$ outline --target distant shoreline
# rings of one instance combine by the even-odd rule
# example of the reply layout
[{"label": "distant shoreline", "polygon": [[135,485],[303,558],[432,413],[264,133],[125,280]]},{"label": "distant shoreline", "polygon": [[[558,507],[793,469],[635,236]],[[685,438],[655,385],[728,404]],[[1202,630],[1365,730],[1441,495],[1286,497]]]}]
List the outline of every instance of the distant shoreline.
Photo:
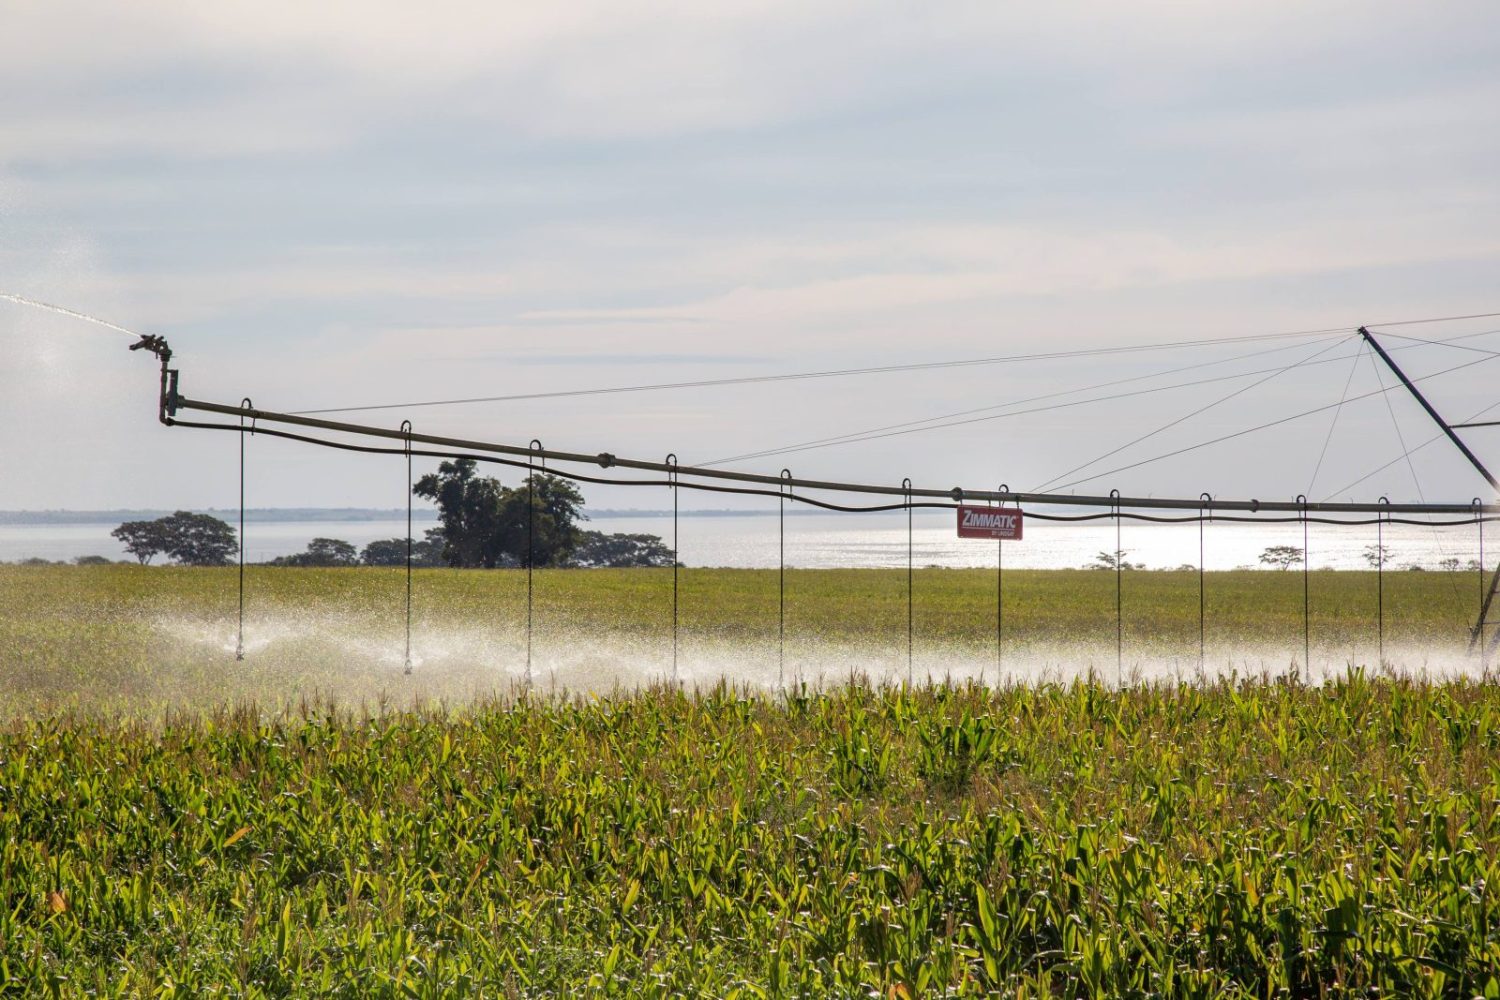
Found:
[{"label": "distant shoreline", "polygon": [[[113,524],[134,520],[150,520],[172,514],[174,510],[121,508],[102,510],[0,510],[0,524],[19,525]],[[246,508],[245,515],[246,522],[349,522],[405,519],[406,509],[336,508]],[[200,508],[193,512],[209,514],[227,521],[238,521],[239,508]],[[413,510],[415,520],[436,521],[436,511],[428,507]]]},{"label": "distant shoreline", "polygon": [[[0,510],[0,525],[116,524],[133,520],[150,520],[172,514],[173,510],[122,508],[101,510]],[[257,523],[320,522],[347,522],[405,520],[406,508],[246,508],[245,521]],[[661,518],[672,516],[670,509],[595,509],[585,511],[591,519]],[[777,510],[700,509],[679,511],[679,517],[768,517],[777,515]],[[202,508],[193,512],[209,514],[227,521],[238,521],[239,508]],[[429,506],[413,509],[413,520],[434,523],[437,519],[437,511]],[[787,515],[801,515],[820,513],[804,509],[788,508]]]}]

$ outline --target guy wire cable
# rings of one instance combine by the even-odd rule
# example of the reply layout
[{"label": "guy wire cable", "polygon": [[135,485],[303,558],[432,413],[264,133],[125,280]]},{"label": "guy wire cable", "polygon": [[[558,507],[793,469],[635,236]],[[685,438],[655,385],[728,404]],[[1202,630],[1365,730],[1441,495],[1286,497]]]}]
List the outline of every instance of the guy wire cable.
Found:
[{"label": "guy wire cable", "polygon": [[[926,431],[974,424],[1012,417],[1149,394],[1154,392],[1231,380],[1277,370],[1265,369],[1258,371],[1210,378],[1111,395],[992,415],[884,433],[873,433],[866,436],[832,442],[832,444],[843,444],[882,439]],[[1199,444],[1183,450],[1188,451],[1337,407],[1343,404],[1328,405],[1299,413],[1221,438]],[[701,465],[697,468],[707,468],[732,462],[814,449],[832,445],[812,444],[748,454]],[[1057,487],[1058,491],[1103,477],[1117,471],[1121,471],[1173,456],[1182,452],[1173,452],[1094,476],[1070,482]],[[1485,357],[1413,379],[1415,383],[1453,372],[1493,359]],[[1346,360],[1348,356],[1307,362],[1308,367]],[[1357,400],[1378,394],[1378,391],[1353,398]]]},{"label": "guy wire cable", "polygon": [[[1435,340],[1377,330],[1384,337],[1399,339],[1412,342],[1416,345],[1435,346],[1447,347],[1451,349],[1500,356],[1500,351],[1492,350],[1455,343],[1451,341],[1465,338],[1452,338],[1452,340]],[[1482,333],[1469,336],[1481,336],[1486,335]]]},{"label": "guy wire cable", "polygon": [[1275,370],[1254,382],[1237,388],[1199,408],[1182,415],[1099,456],[1049,479],[1035,488],[1033,492],[1041,492],[1058,480],[1081,471],[1134,446],[1266,383],[1288,372],[1307,364],[1328,351],[1347,342],[1349,338],[1344,338],[1336,343],[1329,345],[1294,363]]},{"label": "guy wire cable", "polygon": [[[1027,401],[1023,400],[977,408],[936,417],[873,428],[799,444],[747,453],[700,464],[701,469],[730,463],[876,440],[981,423],[1092,404],[1148,395],[1159,392],[1210,384],[1265,374],[1278,369],[1267,368],[1118,393],[1021,410],[1007,409]],[[1307,368],[1348,360],[1346,356],[1307,362]],[[1049,393],[1032,399],[1046,399],[1090,390],[1079,389]],[[947,419],[1003,408],[1009,412],[952,420]],[[1097,388],[1132,380],[1120,380],[1093,387]],[[1409,346],[1393,350],[1411,350]]]},{"label": "guy wire cable", "polygon": [[[1226,364],[1264,355],[1295,349],[1299,344],[1251,352],[1227,358],[1181,366],[1155,372],[1106,381],[1087,386],[1055,391],[994,404],[913,420],[867,428],[832,436],[804,441],[701,463],[699,467],[710,467],[775,455],[797,450],[857,442],[877,433],[905,428],[930,429],[919,426],[1001,409],[1008,409],[1034,402],[1163,377],[1173,374]],[[1223,377],[1227,379],[1246,377],[1256,373],[1248,372]],[[1026,412],[1045,412],[1047,406]],[[1022,414],[997,414],[997,418]],[[1154,387],[1164,389],[1174,387]]]},{"label": "guy wire cable", "polygon": [[1360,350],[1356,353],[1340,397],[1340,404],[1335,410],[1329,425],[1329,429],[1311,477],[1307,491],[1307,495],[1311,495],[1335,431],[1354,376],[1358,368],[1360,359],[1367,350],[1367,344],[1361,339]]},{"label": "guy wire cable", "polygon": [[[1334,497],[1361,484],[1403,460],[1404,456],[1398,456],[1343,487],[1327,495],[1322,502],[1328,502]],[[1485,407],[1466,418],[1464,422],[1474,421],[1500,406],[1500,400]],[[1438,433],[1411,449],[1412,453],[1420,451],[1445,438],[1444,434]]]},{"label": "guy wire cable", "polygon": [[[1419,501],[1425,503],[1425,496],[1416,470],[1411,458],[1412,450],[1407,446],[1401,426],[1396,416],[1394,405],[1389,394],[1384,394],[1382,398],[1399,446],[1400,446]],[[1443,560],[1448,559],[1448,552],[1442,541],[1441,532],[1436,528],[1432,528],[1433,540]],[[1385,380],[1373,354],[1368,354],[1370,365],[1380,386],[1385,388]],[[1457,581],[1451,581],[1456,595]]]},{"label": "guy wire cable", "polygon": [[[532,393],[326,408],[291,411],[295,415],[308,415],[477,403],[517,401],[688,388],[695,388],[948,368],[1089,356],[1097,356],[1188,347],[1287,339],[1353,332],[1357,327],[1343,326],[1299,331],[1166,342],[998,357],[900,364],[859,368],[705,380]],[[1363,324],[1368,326],[1412,325],[1494,317],[1500,317],[1500,312],[1464,316],[1440,317]]]},{"label": "guy wire cable", "polygon": [[1309,337],[1348,332],[1351,328],[1324,329],[1239,337],[1203,339],[979,358],[924,362],[714,379],[515,394],[311,409],[289,411],[297,416],[481,403],[507,402],[693,388],[701,388],[915,371],[944,369],[1123,354],[1201,346]]},{"label": "guy wire cable", "polygon": [[[1189,452],[1332,409],[1343,404],[1328,404],[1216,438],[1159,455],[1058,486],[1058,491]],[[1413,383],[1447,374],[1492,360],[1489,356],[1412,379]],[[1352,398],[1349,402],[1372,397],[1392,390],[1379,389]]]}]

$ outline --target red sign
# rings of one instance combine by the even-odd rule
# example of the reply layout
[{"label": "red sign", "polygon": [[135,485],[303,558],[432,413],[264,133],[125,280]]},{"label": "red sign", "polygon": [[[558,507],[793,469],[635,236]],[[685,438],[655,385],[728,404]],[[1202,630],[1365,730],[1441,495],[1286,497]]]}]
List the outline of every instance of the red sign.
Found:
[{"label": "red sign", "polygon": [[957,525],[958,537],[1015,540],[1021,540],[1023,536],[1023,515],[1021,509],[987,506],[961,506],[957,508]]}]

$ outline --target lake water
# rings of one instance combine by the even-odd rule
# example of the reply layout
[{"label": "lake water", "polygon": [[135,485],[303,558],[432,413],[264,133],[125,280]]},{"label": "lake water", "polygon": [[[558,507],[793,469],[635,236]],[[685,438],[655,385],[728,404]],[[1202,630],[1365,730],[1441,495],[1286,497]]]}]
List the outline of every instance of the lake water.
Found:
[{"label": "lake water", "polygon": [[[906,566],[908,538],[905,513],[884,514],[799,514],[785,518],[787,564],[805,568]],[[778,564],[778,519],[774,516],[683,516],[679,522],[679,551],[684,565],[774,569]],[[1101,552],[1115,550],[1115,526],[1109,521],[1063,525],[1027,520],[1024,540],[1003,544],[1006,568],[1064,568],[1086,566]],[[110,534],[116,522],[92,524],[0,525],[0,561],[12,562],[31,557],[62,561],[93,554],[121,560],[129,556]],[[313,537],[339,538],[361,547],[373,540],[404,537],[407,523],[403,520],[253,522],[247,525],[246,556],[252,563],[302,551]],[[1478,535],[1475,526],[1436,528],[1390,525],[1383,530],[1389,568],[1440,568],[1445,560],[1458,559],[1465,566],[1478,557]],[[1245,525],[1219,523],[1205,527],[1204,560],[1207,569],[1260,568],[1260,553],[1272,545],[1303,546],[1300,524]],[[912,535],[913,558],[918,566],[993,567],[997,556],[996,542],[956,539],[952,512],[917,512]],[[1134,524],[1125,521],[1121,532],[1127,560],[1155,569],[1198,564],[1198,526]],[[1364,550],[1376,542],[1375,526],[1341,527],[1312,525],[1309,546],[1313,568],[1366,569]],[[603,532],[655,533],[671,544],[671,516],[595,518],[587,526]],[[1500,532],[1491,527],[1490,553],[1500,547]],[[433,521],[417,521],[413,528],[418,537]]]}]

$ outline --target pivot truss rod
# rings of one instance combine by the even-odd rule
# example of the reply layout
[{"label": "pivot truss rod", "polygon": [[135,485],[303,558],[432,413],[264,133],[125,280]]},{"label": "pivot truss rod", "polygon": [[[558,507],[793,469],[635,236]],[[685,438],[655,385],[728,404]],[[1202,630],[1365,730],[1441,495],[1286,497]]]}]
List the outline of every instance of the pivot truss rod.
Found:
[{"label": "pivot truss rod", "polygon": [[[1368,514],[1383,518],[1396,514],[1445,515],[1475,517],[1500,513],[1500,504],[1452,503],[1354,503],[1226,499],[1101,496],[983,490],[922,488],[908,485],[865,484],[768,475],[623,458],[607,452],[585,454],[418,433],[409,430],[387,428],[193,399],[179,393],[179,371],[168,367],[173,353],[161,337],[146,337],[130,349],[147,349],[161,362],[159,417],[163,424],[241,430],[240,425],[201,424],[177,418],[181,411],[198,411],[249,421],[253,431],[275,433],[261,424],[273,424],[399,442],[399,450],[421,443],[447,454],[459,452],[508,457],[510,463],[532,468],[538,462],[626,469],[661,474],[674,484],[711,489],[710,482],[727,492],[760,492],[752,489],[734,490],[732,484],[765,488],[773,496],[795,489],[901,498],[890,507],[939,506],[965,502],[981,502],[1102,508],[1187,511],[1199,516],[1214,512],[1277,513],[1306,517],[1312,514]],[[383,449],[357,447],[283,431],[282,435],[325,445],[375,451]]]}]

